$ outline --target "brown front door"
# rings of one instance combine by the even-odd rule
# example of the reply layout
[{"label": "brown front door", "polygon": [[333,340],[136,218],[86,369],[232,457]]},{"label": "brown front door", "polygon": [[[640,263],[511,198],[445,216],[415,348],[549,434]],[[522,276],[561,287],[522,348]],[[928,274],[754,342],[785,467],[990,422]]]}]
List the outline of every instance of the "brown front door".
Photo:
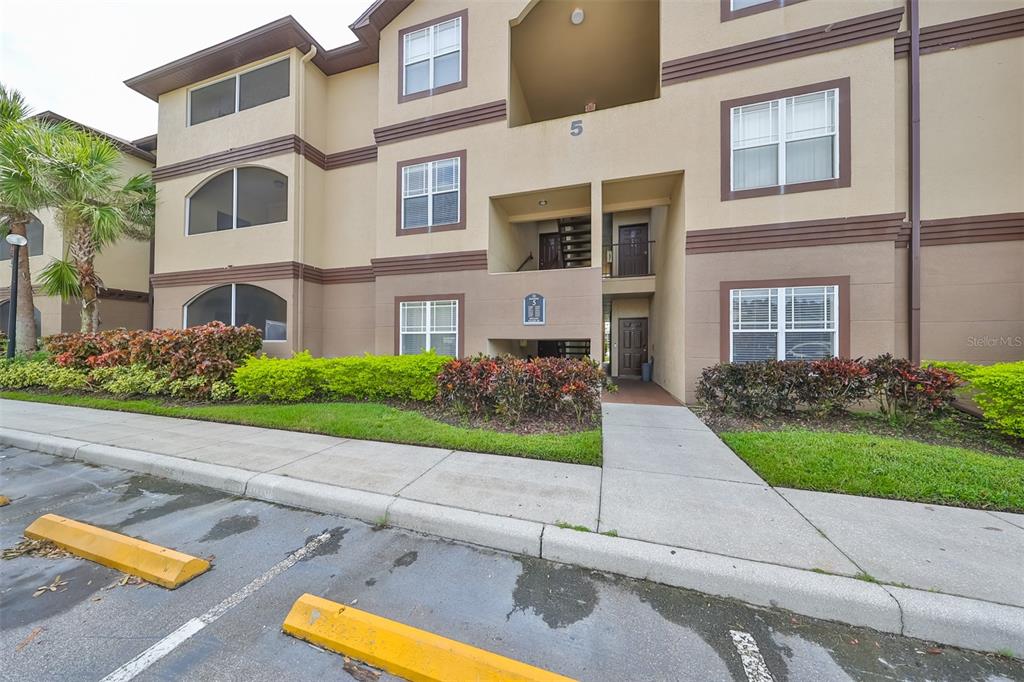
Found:
[{"label": "brown front door", "polygon": [[645,275],[649,274],[649,257],[648,224],[621,226],[619,232],[618,276],[623,277]]},{"label": "brown front door", "polygon": [[543,270],[550,269],[557,269],[561,267],[561,254],[559,237],[559,233],[540,233],[539,251],[540,255],[539,264],[539,269]]},{"label": "brown front door", "polygon": [[619,323],[619,355],[618,372],[619,376],[639,376],[641,372],[641,364],[647,361],[648,355],[647,351],[648,323],[648,318],[620,318]]}]

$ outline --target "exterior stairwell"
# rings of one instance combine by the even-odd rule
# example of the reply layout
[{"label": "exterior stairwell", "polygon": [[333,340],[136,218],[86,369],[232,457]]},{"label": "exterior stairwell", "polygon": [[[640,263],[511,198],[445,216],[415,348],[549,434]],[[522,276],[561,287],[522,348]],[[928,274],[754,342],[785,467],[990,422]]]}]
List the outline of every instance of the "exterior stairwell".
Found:
[{"label": "exterior stairwell", "polygon": [[558,226],[563,267],[567,268],[582,267],[589,267],[591,263],[591,227],[589,217],[559,218]]}]

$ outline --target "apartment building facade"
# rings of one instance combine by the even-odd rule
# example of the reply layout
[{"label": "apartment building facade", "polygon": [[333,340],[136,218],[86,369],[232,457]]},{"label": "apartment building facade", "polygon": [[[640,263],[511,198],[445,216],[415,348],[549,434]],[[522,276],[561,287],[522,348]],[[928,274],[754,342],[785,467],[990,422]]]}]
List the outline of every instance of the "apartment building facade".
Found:
[{"label": "apartment building facade", "polygon": [[[149,281],[152,243],[125,239],[106,247],[95,256],[94,265],[104,285],[98,292],[100,300],[100,329],[128,328],[135,329],[149,329],[151,322]],[[33,300],[37,338],[57,333],[79,331],[81,324],[81,302],[77,299],[64,301],[58,296],[44,295],[39,286],[41,272],[52,260],[64,257],[65,244],[55,211],[49,207],[36,211],[35,218],[27,227],[29,264],[33,285]],[[122,153],[119,171],[124,180],[139,174],[150,172],[156,163],[155,136],[131,142],[73,121],[48,110],[35,116],[54,122],[64,122],[110,140]],[[11,263],[10,249],[4,244],[0,252],[0,331],[7,332],[10,299]]]},{"label": "apartment building facade", "polygon": [[154,326],[173,327],[217,319],[260,326],[267,352],[284,355],[303,348],[322,355],[417,352],[427,347],[454,354],[580,355],[608,358],[613,376],[634,376],[651,361],[656,382],[686,400],[702,368],[721,360],[894,354],[985,362],[1024,358],[1024,7],[1007,0],[902,0],[500,1],[387,0],[374,3],[352,26],[357,42],[326,50],[293,18],[285,18],[125,81],[159,103],[157,164],[158,204],[153,283]]}]

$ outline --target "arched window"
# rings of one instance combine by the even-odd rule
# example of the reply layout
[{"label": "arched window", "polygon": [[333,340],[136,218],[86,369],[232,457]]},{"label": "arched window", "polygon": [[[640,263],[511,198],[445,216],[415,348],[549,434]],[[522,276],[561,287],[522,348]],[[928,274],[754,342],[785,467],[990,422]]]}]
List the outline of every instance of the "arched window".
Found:
[{"label": "arched window", "polygon": [[251,324],[262,332],[264,341],[285,341],[287,337],[287,304],[284,299],[265,289],[247,284],[229,284],[210,289],[198,295],[184,306],[184,327],[190,327],[205,324],[216,320],[235,326]]},{"label": "arched window", "polygon": [[227,170],[211,178],[192,193],[187,200],[187,234],[192,235],[287,221],[288,181],[286,176],[270,169],[257,167],[244,167]]},{"label": "arched window", "polygon": [[[0,302],[0,333],[9,334],[8,324],[10,309],[10,300]],[[35,334],[37,338],[41,336],[41,314],[38,308],[34,308],[33,313],[35,328]]]},{"label": "arched window", "polygon": [[[43,255],[43,224],[35,217],[26,225],[26,236],[28,240],[28,255],[31,256]],[[11,260],[11,247],[5,242],[0,242],[0,261]],[[22,252],[22,257],[24,256],[24,252]]]}]

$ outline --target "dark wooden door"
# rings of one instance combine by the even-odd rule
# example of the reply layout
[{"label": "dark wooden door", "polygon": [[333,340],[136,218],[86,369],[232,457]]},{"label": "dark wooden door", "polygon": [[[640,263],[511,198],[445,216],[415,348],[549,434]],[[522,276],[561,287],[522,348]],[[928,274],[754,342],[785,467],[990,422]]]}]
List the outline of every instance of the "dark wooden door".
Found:
[{"label": "dark wooden door", "polygon": [[649,259],[648,224],[621,226],[619,232],[618,277],[645,275],[649,274]]},{"label": "dark wooden door", "polygon": [[543,233],[539,235],[539,251],[540,255],[539,264],[539,269],[543,270],[550,269],[557,269],[562,267],[561,260],[560,235],[557,233]]},{"label": "dark wooden door", "polygon": [[639,376],[641,372],[641,364],[647,361],[648,318],[620,318],[619,323],[619,350],[618,375],[623,376]]}]

